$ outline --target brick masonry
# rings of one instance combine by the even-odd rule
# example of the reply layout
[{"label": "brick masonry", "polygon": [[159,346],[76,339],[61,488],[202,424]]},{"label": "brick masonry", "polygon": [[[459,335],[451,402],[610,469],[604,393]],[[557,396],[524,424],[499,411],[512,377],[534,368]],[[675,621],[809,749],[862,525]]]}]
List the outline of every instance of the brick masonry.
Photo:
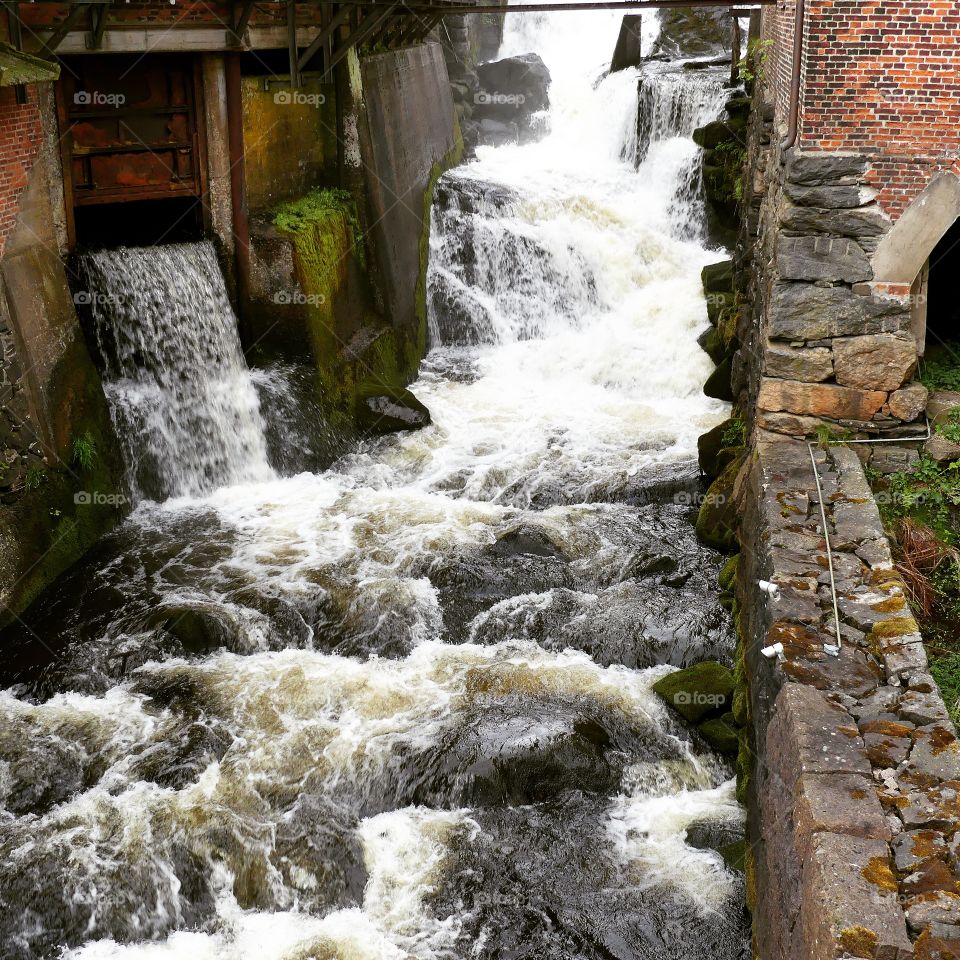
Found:
[{"label": "brick masonry", "polygon": [[[850,957],[896,960],[960,956],[960,744],[927,664],[917,625],[907,606],[904,587],[894,569],[878,511],[852,447],[833,446],[815,451],[833,553],[843,642],[839,657],[826,655],[823,645],[835,643],[833,611],[819,499],[807,444],[783,438],[762,441],[738,480],[742,548],[737,585],[755,764],[748,793],[755,892],[754,921],[755,955],[766,960],[815,960]],[[761,649],[782,642],[784,659],[767,659]],[[759,589],[760,579],[779,584],[777,599]]]},{"label": "brick masonry", "polygon": [[0,258],[2,258],[6,240],[15,223],[21,194],[28,184],[29,174],[39,154],[43,137],[41,118],[35,88],[28,87],[28,103],[21,105],[17,104],[14,89],[9,87],[0,87]]},{"label": "brick masonry", "polygon": [[[928,0],[922,4],[903,0],[863,3],[852,0],[811,0],[806,6],[798,147],[805,151],[853,151],[865,154],[871,165],[868,180],[877,191],[878,204],[894,221],[936,173],[947,169],[960,174],[960,46],[960,5],[954,0]],[[763,9],[762,38],[774,41],[769,52],[769,76],[778,125],[786,124],[791,71],[794,1]]]}]

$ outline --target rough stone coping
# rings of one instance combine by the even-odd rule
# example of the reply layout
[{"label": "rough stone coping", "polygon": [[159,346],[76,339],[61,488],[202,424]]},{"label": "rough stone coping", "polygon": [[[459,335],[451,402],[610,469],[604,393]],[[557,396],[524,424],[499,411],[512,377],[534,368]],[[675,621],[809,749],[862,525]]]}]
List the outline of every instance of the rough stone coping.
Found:
[{"label": "rough stone coping", "polygon": [[761,592],[756,583],[741,583],[742,597],[763,611],[753,619],[765,632],[754,643],[783,643],[783,662],[747,655],[752,701],[760,689],[771,692],[767,727],[753,710],[758,765],[756,838],[761,841],[759,873],[767,888],[758,888],[754,938],[761,957],[866,957],[895,960],[907,957],[960,956],[960,745],[939,690],[928,670],[925,652],[859,459],[849,446],[815,449],[834,561],[843,643],[839,658],[824,655],[823,645],[835,643],[833,611],[818,495],[806,442],[778,438],[759,441],[751,467],[760,529],[745,531],[759,542],[743,546],[754,558],[746,576],[759,576],[781,586],[778,600]]}]

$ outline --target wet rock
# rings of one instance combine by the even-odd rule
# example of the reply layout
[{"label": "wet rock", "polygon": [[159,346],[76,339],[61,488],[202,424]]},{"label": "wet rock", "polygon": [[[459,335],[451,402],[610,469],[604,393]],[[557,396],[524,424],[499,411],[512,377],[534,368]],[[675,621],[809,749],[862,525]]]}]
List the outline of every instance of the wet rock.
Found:
[{"label": "wet rock", "polygon": [[717,712],[728,706],[733,695],[734,679],[731,670],[718,663],[708,661],[667,675],[656,682],[652,688],[664,701],[690,722],[697,722],[709,714]]},{"label": "wet rock", "polygon": [[707,150],[712,150],[722,143],[741,136],[745,126],[745,121],[739,118],[726,120],[717,120],[693,131],[692,138],[697,145]]},{"label": "wet rock", "polygon": [[729,462],[729,458],[722,457],[723,451],[732,449],[726,445],[727,437],[734,425],[733,419],[728,419],[698,437],[698,460],[701,471],[705,476],[712,479],[718,475]]},{"label": "wet rock", "polygon": [[729,48],[731,28],[728,20],[722,19],[718,12],[710,8],[674,8],[663,11],[661,15],[660,32],[651,51],[651,57],[666,56],[672,59],[708,56],[718,54]]},{"label": "wet rock", "polygon": [[718,332],[714,327],[710,327],[699,336],[697,342],[708,355],[715,364],[721,364],[728,351]]},{"label": "wet rock", "polygon": [[697,514],[696,529],[698,539],[704,544],[726,552],[735,552],[738,546],[737,531],[739,520],[733,496],[734,484],[740,468],[740,459],[730,463],[710,486]]},{"label": "wet rock", "polygon": [[698,730],[711,747],[720,753],[729,756],[735,756],[739,748],[737,725],[732,712],[728,712],[719,717],[710,719],[703,722],[698,726]]},{"label": "wet rock", "polygon": [[714,294],[732,291],[733,287],[733,262],[729,260],[707,265],[701,271],[702,286],[706,294]]},{"label": "wet rock", "polygon": [[661,881],[631,861],[629,851],[635,846],[641,858],[646,848],[643,837],[629,833],[613,847],[612,856],[596,856],[598,848],[610,849],[610,802],[571,792],[543,806],[479,811],[472,817],[479,828],[455,841],[444,861],[443,879],[426,899],[431,913],[438,918],[457,917],[457,955],[470,955],[479,960],[568,960],[572,955],[585,960],[627,960],[634,957],[710,956],[712,960],[741,960],[748,950],[748,922],[737,902],[741,888],[731,883],[728,901],[705,913],[691,894],[698,882],[697,874]]},{"label": "wet rock", "polygon": [[847,338],[838,338],[833,341],[834,370],[837,383],[865,390],[897,390],[914,371],[917,363],[916,344],[910,335],[876,334]]},{"label": "wet rock", "polygon": [[703,387],[704,394],[709,397],[731,403],[733,397],[731,382],[732,361],[730,357],[726,357],[709,376]]},{"label": "wet rock", "polygon": [[408,431],[421,429],[432,423],[429,411],[409,390],[375,385],[359,389],[356,414],[359,427],[366,433],[377,435],[401,431]]},{"label": "wet rock", "polygon": [[476,70],[479,90],[475,93],[473,103],[473,118],[480,122],[480,138],[483,143],[512,142],[531,139],[540,129],[533,122],[533,116],[549,106],[550,73],[542,59],[537,54],[529,53],[480,64]]}]

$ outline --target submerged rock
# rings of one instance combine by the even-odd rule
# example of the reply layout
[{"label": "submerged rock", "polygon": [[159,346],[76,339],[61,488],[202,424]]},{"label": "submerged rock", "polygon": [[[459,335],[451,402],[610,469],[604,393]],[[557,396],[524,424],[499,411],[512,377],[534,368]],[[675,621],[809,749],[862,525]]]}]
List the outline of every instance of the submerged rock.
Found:
[{"label": "submerged rock", "polygon": [[360,391],[357,406],[357,421],[361,429],[368,434],[385,434],[400,431],[408,431],[420,429],[432,423],[429,411],[408,389],[377,386]]},{"label": "submerged rock", "polygon": [[706,661],[672,673],[657,681],[652,688],[665,702],[690,722],[695,722],[726,707],[731,701],[734,688],[734,674],[726,667],[716,661]]}]

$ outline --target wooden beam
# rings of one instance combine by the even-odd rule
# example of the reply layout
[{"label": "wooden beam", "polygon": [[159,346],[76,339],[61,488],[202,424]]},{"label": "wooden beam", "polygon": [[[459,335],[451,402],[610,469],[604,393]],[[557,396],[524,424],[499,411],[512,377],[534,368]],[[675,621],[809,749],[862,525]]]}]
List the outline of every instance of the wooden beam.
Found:
[{"label": "wooden beam", "polygon": [[297,89],[301,86],[299,60],[296,33],[296,0],[287,0],[287,28],[289,63],[290,83],[291,89]]},{"label": "wooden beam", "polygon": [[[326,27],[322,29],[300,56],[298,62],[299,69],[304,69],[307,63],[311,58],[334,34],[337,29],[344,24],[351,14],[350,4],[344,3]],[[329,72],[329,65],[324,63],[324,72]]]},{"label": "wooden beam", "polygon": [[[232,5],[234,14],[233,21],[232,32],[238,44],[242,44],[243,40],[243,36],[245,32],[254,8],[254,0],[246,0],[242,4],[236,2]],[[236,12],[239,7],[239,16]]]},{"label": "wooden beam", "polygon": [[54,56],[56,49],[69,32],[77,25],[86,11],[87,4],[77,3],[72,5],[69,12],[52,32],[37,55],[50,60]]},{"label": "wooden beam", "polygon": [[[554,0],[547,2],[522,2],[508,5],[500,3],[483,3],[472,5],[460,2],[427,3],[423,0],[411,0],[403,5],[410,12],[438,12],[442,16],[453,14],[486,13],[505,14],[509,13],[608,10],[636,11],[646,9],[661,9],[695,7],[742,7],[743,3],[732,0],[575,0],[567,3]],[[375,0],[347,0],[353,5],[360,8],[375,8],[383,5]],[[758,5],[773,5],[780,0],[753,0]],[[326,3],[332,0],[313,0],[313,2]]]},{"label": "wooden beam", "polygon": [[349,49],[362,43],[373,34],[392,13],[399,4],[395,2],[381,8],[380,13],[373,13],[352,33],[342,43],[334,52],[329,65],[324,69],[328,72],[347,55]]},{"label": "wooden beam", "polygon": [[89,41],[89,45],[90,49],[101,49],[105,30],[110,3],[104,2],[93,7],[91,12],[92,24],[92,29]]}]

